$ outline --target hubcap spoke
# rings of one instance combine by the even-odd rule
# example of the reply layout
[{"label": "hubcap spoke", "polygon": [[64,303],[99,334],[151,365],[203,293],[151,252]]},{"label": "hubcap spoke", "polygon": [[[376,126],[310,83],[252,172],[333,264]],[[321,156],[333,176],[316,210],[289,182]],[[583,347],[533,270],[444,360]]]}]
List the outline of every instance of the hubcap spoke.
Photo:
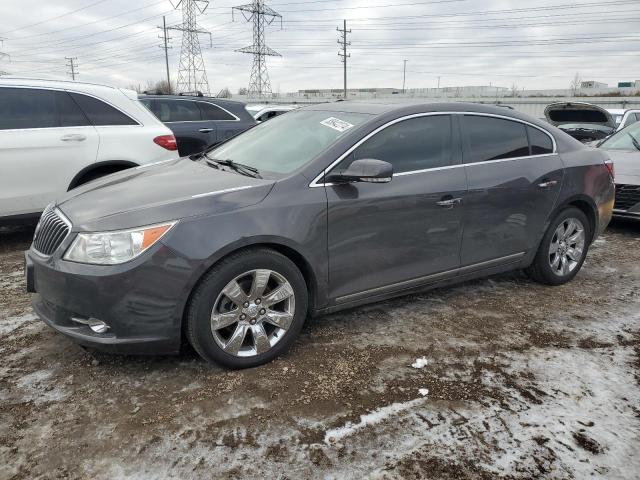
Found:
[{"label": "hubcap spoke", "polygon": [[228,353],[233,355],[237,355],[242,345],[249,327],[248,325],[244,324],[238,324],[233,334],[228,341],[224,347],[224,351]]},{"label": "hubcap spoke", "polygon": [[235,279],[224,288],[222,293],[230,299],[233,303],[239,307],[242,307],[243,303],[247,301],[248,297],[244,291]]},{"label": "hubcap spoke", "polygon": [[285,283],[272,291],[267,295],[263,298],[263,304],[265,307],[269,307],[282,301],[292,296],[293,292],[289,283]]},{"label": "hubcap spoke", "polygon": [[239,320],[239,310],[235,310],[225,313],[213,313],[211,317],[211,324],[212,330],[218,330],[226,327],[233,324]]},{"label": "hubcap spoke", "polygon": [[568,238],[567,242],[571,245],[585,241],[584,240],[584,231],[582,230],[578,230]]},{"label": "hubcap spoke", "polygon": [[262,324],[257,324],[251,326],[252,333],[257,354],[263,353],[269,350],[271,346],[267,335]]},{"label": "hubcap spoke", "polygon": [[558,254],[556,254],[552,262],[551,263],[552,268],[556,270],[558,269],[558,267],[560,260],[560,255]]},{"label": "hubcap spoke", "polygon": [[256,270],[254,273],[253,280],[249,297],[252,301],[263,296],[266,287],[271,275],[271,270]]},{"label": "hubcap spoke", "polygon": [[553,254],[557,252],[559,247],[559,243],[557,242],[552,242],[550,246],[549,253],[549,254]]},{"label": "hubcap spoke", "polygon": [[568,263],[566,255],[562,255],[561,258],[561,271],[563,275],[567,274],[569,270],[568,267]]},{"label": "hubcap spoke", "polygon": [[567,251],[567,256],[572,260],[576,262],[580,261],[582,253],[582,251],[574,248],[569,248]]},{"label": "hubcap spoke", "polygon": [[265,317],[265,321],[285,330],[289,329],[294,316],[293,313],[285,312],[280,312],[272,310],[267,310]]}]

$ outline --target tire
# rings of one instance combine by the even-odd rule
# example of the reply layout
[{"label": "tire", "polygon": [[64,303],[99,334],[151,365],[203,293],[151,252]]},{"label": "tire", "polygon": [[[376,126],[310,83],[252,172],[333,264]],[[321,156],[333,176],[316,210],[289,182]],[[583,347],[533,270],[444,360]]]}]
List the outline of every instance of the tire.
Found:
[{"label": "tire", "polygon": [[187,309],[186,324],[186,335],[190,344],[203,359],[231,368],[246,368],[265,364],[287,351],[301,330],[307,315],[308,307],[308,290],[303,276],[295,264],[285,256],[271,249],[262,248],[240,251],[227,257],[214,266],[203,278],[193,292]]},{"label": "tire", "polygon": [[[550,223],[548,228],[543,237],[533,262],[525,271],[529,277],[538,282],[549,285],[561,285],[573,279],[580,270],[585,259],[589,246],[589,240],[591,236],[591,226],[586,216],[579,208],[569,207],[559,212]],[[566,234],[566,240],[562,235],[562,229],[569,230]],[[580,237],[583,245],[580,248]],[[582,233],[578,235],[580,228]]]}]

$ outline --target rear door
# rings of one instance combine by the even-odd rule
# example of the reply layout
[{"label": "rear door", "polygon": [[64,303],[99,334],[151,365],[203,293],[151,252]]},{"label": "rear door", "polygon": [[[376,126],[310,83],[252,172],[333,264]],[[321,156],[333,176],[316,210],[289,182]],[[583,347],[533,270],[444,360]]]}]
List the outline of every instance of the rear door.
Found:
[{"label": "rear door", "polygon": [[66,91],[33,88],[0,87],[0,174],[1,183],[0,194],[0,216],[41,212],[45,206],[67,190],[74,176],[85,167],[96,161],[99,142],[98,133]]},{"label": "rear door", "polygon": [[405,289],[428,280],[424,277],[456,269],[460,264],[459,252],[462,229],[462,203],[466,188],[465,170],[459,165],[460,154],[450,115],[433,115],[406,119],[388,126],[366,140],[334,168],[343,169],[356,159],[369,158],[387,161],[393,165],[394,175],[390,183],[352,183],[326,186],[328,202],[328,235],[330,295],[341,303],[378,294]]},{"label": "rear door", "polygon": [[198,101],[197,103],[202,113],[202,118],[206,120],[211,127],[215,129],[215,133],[212,134],[210,146],[224,141],[236,135],[247,128],[240,122],[238,117],[226,109],[214,103],[206,101]]},{"label": "rear door", "polygon": [[563,163],[555,152],[552,138],[542,130],[518,121],[493,116],[461,115],[465,167],[468,184],[468,192],[465,198],[464,221],[461,256],[462,266],[472,266],[483,262],[508,263],[515,261],[537,245],[559,193],[563,176]]}]

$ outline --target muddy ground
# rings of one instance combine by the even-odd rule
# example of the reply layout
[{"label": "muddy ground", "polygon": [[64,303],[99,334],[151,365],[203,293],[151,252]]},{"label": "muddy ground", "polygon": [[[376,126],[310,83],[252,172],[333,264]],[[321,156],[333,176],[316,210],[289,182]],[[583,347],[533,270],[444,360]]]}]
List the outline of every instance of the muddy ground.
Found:
[{"label": "muddy ground", "polygon": [[[177,357],[122,357],[88,352],[47,328],[33,316],[23,285],[21,251],[29,246],[30,229],[5,229],[0,235],[0,478],[248,478],[252,479],[377,478],[481,479],[486,478],[639,478],[640,467],[640,224],[616,222],[593,246],[582,272],[568,285],[553,288],[534,284],[518,272],[385,302],[310,321],[290,353],[265,367],[230,372],[204,363],[189,351]],[[427,366],[413,369],[412,364],[424,357]]]}]

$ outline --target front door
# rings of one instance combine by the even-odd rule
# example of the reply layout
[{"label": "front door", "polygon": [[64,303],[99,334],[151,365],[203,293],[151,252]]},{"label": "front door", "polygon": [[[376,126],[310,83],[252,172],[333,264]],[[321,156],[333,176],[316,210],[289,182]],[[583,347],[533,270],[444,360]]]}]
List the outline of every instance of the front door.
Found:
[{"label": "front door", "polygon": [[460,263],[459,253],[462,228],[461,202],[466,190],[464,168],[456,166],[460,159],[451,120],[450,115],[432,115],[407,119],[386,127],[363,142],[335,168],[343,169],[356,159],[369,158],[387,161],[393,165],[394,175],[390,183],[354,183],[326,186],[328,202],[328,248],[330,296],[341,303],[364,297],[410,288],[414,284],[427,280],[423,277],[456,269]]},{"label": "front door", "polygon": [[0,87],[0,180],[0,216],[16,215],[40,212],[48,204],[67,191],[74,176],[85,167],[95,162],[99,143],[98,133],[66,91],[30,88]]},{"label": "front door", "polygon": [[563,176],[563,164],[559,156],[553,153],[553,143],[551,137],[538,128],[516,121],[489,116],[463,115],[461,119],[465,166],[468,182],[468,192],[465,199],[464,224],[461,257],[463,267],[486,262],[515,262],[527,252],[536,247],[543,233],[547,220],[553,209],[559,193]]}]

